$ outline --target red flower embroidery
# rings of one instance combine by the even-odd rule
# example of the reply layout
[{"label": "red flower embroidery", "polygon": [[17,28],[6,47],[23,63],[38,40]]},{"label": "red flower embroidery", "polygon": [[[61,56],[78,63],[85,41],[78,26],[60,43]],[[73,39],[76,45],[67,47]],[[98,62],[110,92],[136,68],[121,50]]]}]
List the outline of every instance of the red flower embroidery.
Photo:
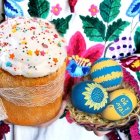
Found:
[{"label": "red flower embroidery", "polygon": [[133,71],[138,72],[136,71],[140,71],[140,57],[135,55],[135,56],[128,57],[124,59],[121,60],[121,64],[125,67],[129,68]]},{"label": "red flower embroidery", "polygon": [[104,51],[104,45],[100,44],[98,44],[94,46],[93,46],[86,50],[86,43],[84,38],[82,34],[80,33],[82,32],[77,31],[71,38],[69,42],[69,44],[67,48],[67,53],[70,58],[73,55],[78,55],[80,57],[84,58],[89,59],[91,63],[92,63],[99,59],[102,55]]},{"label": "red flower embroidery", "polygon": [[130,128],[130,132],[132,140],[139,140],[140,138],[140,136],[138,130],[138,123],[136,121],[135,124]]},{"label": "red flower embroidery", "polygon": [[[86,59],[84,58],[89,59],[89,60],[92,64],[94,62],[101,57],[104,51],[104,46],[102,44],[98,44],[94,46],[93,46],[86,50],[86,43],[84,38],[82,34],[80,33],[82,32],[77,31],[71,38],[69,42],[69,45],[67,47],[67,51],[68,57],[72,57],[74,54],[74,56],[78,55],[80,57],[78,58]],[[71,92],[72,86],[82,80],[80,79],[82,78],[75,78],[71,77],[69,73],[67,72],[66,71],[65,86],[65,93],[68,94]]]},{"label": "red flower embroidery", "polygon": [[73,123],[74,121],[70,116],[70,112],[68,110],[66,113],[66,119],[69,123]]},{"label": "red flower embroidery", "polygon": [[129,85],[131,85],[131,88],[132,86],[137,93],[138,94],[140,95],[140,91],[139,86],[137,80],[135,80],[135,78],[129,73],[131,72],[128,72],[124,67],[123,70],[123,81]]},{"label": "red flower embroidery", "polygon": [[10,132],[10,128],[8,124],[7,124],[2,121],[0,121],[0,140],[2,140],[5,134],[8,134],[6,133]]},{"label": "red flower embroidery", "polygon": [[69,0],[69,4],[71,12],[74,13],[74,8],[77,2],[77,0]]}]

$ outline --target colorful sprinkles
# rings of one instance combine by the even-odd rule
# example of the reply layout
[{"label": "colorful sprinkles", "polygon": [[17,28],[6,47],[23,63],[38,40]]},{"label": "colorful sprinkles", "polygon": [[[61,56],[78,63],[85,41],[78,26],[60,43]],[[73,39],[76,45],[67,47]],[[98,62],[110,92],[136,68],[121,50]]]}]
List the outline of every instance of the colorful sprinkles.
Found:
[{"label": "colorful sprinkles", "polygon": [[12,67],[12,63],[8,61],[6,63],[6,67]]},{"label": "colorful sprinkles", "polygon": [[[43,62],[46,67],[46,69],[48,69],[52,70],[53,68],[57,70],[57,69],[61,64],[62,66],[62,61],[64,61],[66,57],[66,52],[64,48],[65,40],[59,36],[59,35],[55,30],[53,26],[48,22],[44,21],[40,19],[28,18],[18,18],[18,17],[14,19],[10,19],[9,22],[4,22],[2,28],[0,28],[1,32],[0,37],[0,46],[1,54],[6,54],[6,58],[8,54],[8,58],[4,59],[7,61],[1,63],[5,63],[6,69],[11,69],[7,71],[18,71],[16,70],[21,68],[18,66],[18,62],[16,65],[16,61],[22,63],[26,64],[25,68],[29,70],[30,71],[25,73],[27,74],[28,72],[31,76],[34,71],[31,72],[30,69],[34,69],[35,71],[39,71],[37,64],[38,65],[43,65]],[[3,61],[0,58],[0,62]]]}]

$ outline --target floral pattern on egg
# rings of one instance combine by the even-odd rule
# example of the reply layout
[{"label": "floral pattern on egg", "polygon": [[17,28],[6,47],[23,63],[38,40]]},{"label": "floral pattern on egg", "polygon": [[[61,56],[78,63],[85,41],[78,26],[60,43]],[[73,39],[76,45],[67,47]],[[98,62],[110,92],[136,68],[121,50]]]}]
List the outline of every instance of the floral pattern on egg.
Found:
[{"label": "floral pattern on egg", "polygon": [[92,114],[101,113],[106,107],[109,101],[109,98],[108,93],[101,85],[91,81],[83,81],[85,82],[80,82],[73,87],[71,95],[71,101],[74,107],[81,111],[83,111],[83,112]]}]

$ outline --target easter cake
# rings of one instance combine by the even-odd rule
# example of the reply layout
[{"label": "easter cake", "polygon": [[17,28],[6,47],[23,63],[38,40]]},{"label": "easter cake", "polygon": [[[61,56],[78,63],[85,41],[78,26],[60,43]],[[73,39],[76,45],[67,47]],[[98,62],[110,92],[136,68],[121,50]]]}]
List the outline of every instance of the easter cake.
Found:
[{"label": "easter cake", "polygon": [[61,105],[63,92],[65,65],[66,52],[65,47],[65,41],[56,31],[52,24],[42,19],[32,18],[17,17],[17,18],[7,20],[0,25],[0,92],[1,103],[5,111],[6,121],[16,124],[21,125],[38,125],[46,122],[54,118],[58,113]]}]

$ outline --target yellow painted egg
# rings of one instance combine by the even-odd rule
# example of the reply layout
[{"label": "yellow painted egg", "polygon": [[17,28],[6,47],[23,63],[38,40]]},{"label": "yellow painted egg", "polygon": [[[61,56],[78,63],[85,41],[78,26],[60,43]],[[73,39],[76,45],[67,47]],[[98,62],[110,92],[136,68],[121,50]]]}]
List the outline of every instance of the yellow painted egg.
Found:
[{"label": "yellow painted egg", "polygon": [[108,58],[101,58],[99,59],[92,65],[90,74],[93,81],[102,85],[107,91],[111,91],[118,88],[121,84],[123,79],[123,72],[121,67],[118,62],[112,59]]},{"label": "yellow painted egg", "polygon": [[135,94],[136,93],[134,93],[128,89],[120,89],[115,91],[111,93],[110,94],[110,102],[108,106],[106,108],[102,113],[102,117],[108,120],[114,121],[122,119],[126,117],[133,111],[137,104],[137,98]]}]

